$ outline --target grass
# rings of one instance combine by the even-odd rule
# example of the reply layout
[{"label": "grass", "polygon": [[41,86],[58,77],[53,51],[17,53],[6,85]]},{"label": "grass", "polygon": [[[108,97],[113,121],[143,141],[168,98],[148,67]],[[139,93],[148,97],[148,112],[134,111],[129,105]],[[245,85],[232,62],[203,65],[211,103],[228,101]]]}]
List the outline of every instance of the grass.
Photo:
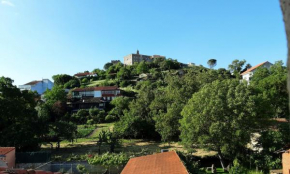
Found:
[{"label": "grass", "polygon": [[[98,152],[98,145],[97,147],[98,136],[102,130],[112,130],[114,126],[114,123],[103,123],[101,124],[97,124],[96,129],[88,136],[82,138],[78,138],[76,141],[72,142],[65,140],[60,143],[60,149],[53,149],[52,152],[53,159],[61,161],[66,161],[76,159],[74,160],[81,159],[88,154],[94,154]],[[140,139],[121,139],[121,146],[115,148],[115,152],[122,152],[130,154],[133,153],[138,153],[145,150],[148,154],[159,153],[161,149],[165,149],[181,151],[185,151],[182,145],[177,142],[169,144],[167,143],[156,141],[151,141]],[[216,154],[215,152],[202,150],[203,149],[196,149],[193,155],[204,157],[202,156],[211,156]],[[105,152],[109,151],[110,147],[104,143],[101,148],[101,152],[105,153]],[[41,149],[50,149],[50,145],[43,145]],[[84,126],[78,126],[78,130],[84,128]],[[55,143],[54,146],[55,148]]]},{"label": "grass", "polygon": [[78,125],[77,130],[77,137],[79,138],[83,138],[87,136],[91,133],[96,129],[96,126],[94,125]]},{"label": "grass", "polygon": [[128,91],[128,92],[132,91],[136,93],[140,92],[132,87],[134,86],[129,85],[131,86],[123,87],[119,88],[124,91]]},{"label": "grass", "polygon": [[[99,86],[106,81],[105,79],[103,80],[98,80],[90,82],[91,83],[86,86],[90,87]],[[114,79],[110,79],[109,81],[108,79],[108,83],[111,83],[115,81]]]},{"label": "grass", "polygon": [[90,82],[89,86],[88,84],[87,86],[91,87],[100,85],[101,84],[106,81],[104,80],[99,80],[95,81]]}]

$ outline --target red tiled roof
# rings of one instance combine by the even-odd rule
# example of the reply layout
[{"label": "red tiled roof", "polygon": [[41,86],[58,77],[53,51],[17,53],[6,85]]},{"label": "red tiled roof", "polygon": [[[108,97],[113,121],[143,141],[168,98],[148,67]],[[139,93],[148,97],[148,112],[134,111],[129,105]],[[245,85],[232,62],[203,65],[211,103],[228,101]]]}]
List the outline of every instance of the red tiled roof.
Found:
[{"label": "red tiled roof", "polygon": [[85,72],[83,73],[78,73],[73,76],[83,76],[92,75],[96,73]]},{"label": "red tiled roof", "polygon": [[77,88],[71,91],[80,91],[78,92],[83,91],[99,91],[112,90],[116,90],[119,88],[116,86],[105,86],[101,87],[96,87],[82,88]]},{"label": "red tiled roof", "polygon": [[170,151],[172,152],[165,152],[152,155],[144,156],[130,159],[129,161],[121,173],[122,174],[188,174],[188,172],[178,156],[175,151]]},{"label": "red tiled roof", "polygon": [[244,75],[250,72],[263,65],[269,61],[267,61],[262,63],[261,63],[253,67],[252,67],[244,72],[239,75]]},{"label": "red tiled roof", "polygon": [[34,85],[42,81],[33,80],[35,81],[32,81],[28,83],[24,84],[27,85]]},{"label": "red tiled roof", "polygon": [[16,149],[14,148],[16,147],[0,147],[0,155],[4,155]]}]

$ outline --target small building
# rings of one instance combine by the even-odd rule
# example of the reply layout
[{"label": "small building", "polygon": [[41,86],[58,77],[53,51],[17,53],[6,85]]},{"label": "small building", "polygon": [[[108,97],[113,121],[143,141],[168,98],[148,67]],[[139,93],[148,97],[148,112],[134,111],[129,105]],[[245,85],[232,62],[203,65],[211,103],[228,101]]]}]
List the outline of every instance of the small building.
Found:
[{"label": "small building", "polygon": [[87,77],[97,77],[97,74],[92,72],[79,72],[81,73],[74,74],[74,78],[75,77],[79,79]]},{"label": "small building", "polygon": [[35,80],[30,82],[23,85],[19,85],[18,88],[22,91],[24,90],[35,91],[40,95],[42,95],[47,89],[51,90],[53,88],[54,84],[53,82],[52,82],[48,79],[44,79],[40,80]]},{"label": "small building", "polygon": [[122,174],[188,174],[188,172],[184,165],[175,151],[169,151],[171,152],[166,152],[150,155],[133,158],[130,159],[121,173]]},{"label": "small building", "polygon": [[[11,169],[9,168],[14,168],[15,166],[15,147],[0,147],[0,161],[4,162],[5,164],[6,162],[7,168]],[[0,167],[4,167],[6,166],[2,166]]]},{"label": "small building", "polygon": [[265,62],[264,62],[255,66],[251,68],[250,68],[244,72],[240,74],[242,77],[242,79],[248,81],[246,82],[250,82],[251,78],[255,72],[259,67],[263,67],[269,69],[273,64],[267,61]]}]

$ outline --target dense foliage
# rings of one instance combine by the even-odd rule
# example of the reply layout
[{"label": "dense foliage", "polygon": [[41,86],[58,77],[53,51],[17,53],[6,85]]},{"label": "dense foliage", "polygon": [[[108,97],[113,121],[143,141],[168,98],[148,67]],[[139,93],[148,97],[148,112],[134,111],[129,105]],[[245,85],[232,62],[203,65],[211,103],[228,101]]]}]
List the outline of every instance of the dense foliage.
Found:
[{"label": "dense foliage", "polygon": [[[75,125],[92,125],[105,122],[115,122],[112,132],[100,132],[98,139],[99,154],[101,154],[101,146],[105,143],[109,146],[112,153],[120,138],[139,138],[169,142],[181,141],[190,153],[195,147],[217,151],[224,168],[227,164],[222,161],[235,161],[233,169],[245,166],[254,165],[264,170],[279,168],[281,163],[280,157],[275,152],[290,143],[289,134],[289,125],[270,123],[277,118],[289,118],[288,93],[286,89],[287,77],[286,69],[281,61],[275,63],[270,69],[264,68],[257,68],[249,83],[242,81],[240,74],[252,67],[243,60],[235,60],[226,68],[214,69],[218,60],[212,59],[208,60],[209,69],[202,66],[187,66],[173,59],[157,58],[152,62],[142,62],[129,66],[125,66],[121,63],[106,63],[103,70],[98,69],[92,70],[97,76],[78,79],[72,76],[63,74],[53,76],[55,85],[52,90],[45,92],[44,99],[37,102],[35,93],[21,91],[12,85],[12,79],[1,77],[0,82],[0,132],[7,140],[0,139],[0,146],[14,146],[24,150],[39,147],[39,144],[55,142],[59,143],[63,140],[72,140],[80,136]],[[97,108],[83,109],[73,112],[67,104],[68,97],[71,93],[66,94],[65,89],[72,89],[76,87],[87,87],[87,85],[94,86],[121,86],[123,97],[118,97],[105,107],[105,111]],[[104,157],[98,156],[91,163],[106,165],[118,165],[122,163],[109,161],[113,157],[106,153]],[[257,145],[253,148],[248,148],[253,141],[253,137],[257,138]],[[82,136],[86,135],[85,130]]]}]

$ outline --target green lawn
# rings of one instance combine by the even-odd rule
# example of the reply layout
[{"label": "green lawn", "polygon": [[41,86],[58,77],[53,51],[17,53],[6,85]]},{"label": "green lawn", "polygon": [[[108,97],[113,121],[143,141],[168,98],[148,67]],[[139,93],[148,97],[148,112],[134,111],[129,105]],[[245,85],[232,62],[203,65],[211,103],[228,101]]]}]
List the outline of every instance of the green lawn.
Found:
[{"label": "green lawn", "polygon": [[[98,80],[96,81],[89,82],[91,83],[86,86],[90,87],[99,86],[100,85],[106,81],[107,80]],[[108,80],[109,83],[111,83],[115,81],[114,79],[112,79]]]},{"label": "green lawn", "polygon": [[[112,130],[114,126],[114,123],[104,123],[96,125],[96,129],[88,136],[82,138],[78,138],[76,141],[72,142],[65,140],[60,143],[60,149],[53,149],[52,151],[54,160],[64,161],[71,160],[80,160],[84,158],[88,154],[94,154],[98,152],[98,148],[97,144],[98,138],[99,133],[103,130]],[[151,141],[140,139],[125,139],[121,140],[121,146],[115,148],[115,152],[124,152],[129,154],[134,153],[138,153],[145,150],[150,154],[155,153],[159,153],[163,149],[176,150],[181,151],[185,151],[182,145],[178,142],[172,143],[170,144],[158,141]],[[207,151],[200,149],[196,149],[196,153],[192,153],[197,156],[211,156],[216,154],[216,152]],[[101,148],[102,153],[109,151],[110,147],[104,143]],[[46,150],[50,150],[50,144],[46,145],[42,145],[42,149]],[[84,128],[82,124],[81,126],[78,126],[78,130]],[[56,147],[54,142],[54,148]]]},{"label": "green lawn", "polygon": [[94,131],[97,127],[97,125],[78,125],[77,128],[77,133],[78,131],[77,137],[80,138],[84,138],[86,137]]},{"label": "green lawn", "polygon": [[139,91],[135,89],[131,86],[126,86],[128,87],[122,87],[120,88],[121,90],[130,92],[131,91],[138,93]]}]

